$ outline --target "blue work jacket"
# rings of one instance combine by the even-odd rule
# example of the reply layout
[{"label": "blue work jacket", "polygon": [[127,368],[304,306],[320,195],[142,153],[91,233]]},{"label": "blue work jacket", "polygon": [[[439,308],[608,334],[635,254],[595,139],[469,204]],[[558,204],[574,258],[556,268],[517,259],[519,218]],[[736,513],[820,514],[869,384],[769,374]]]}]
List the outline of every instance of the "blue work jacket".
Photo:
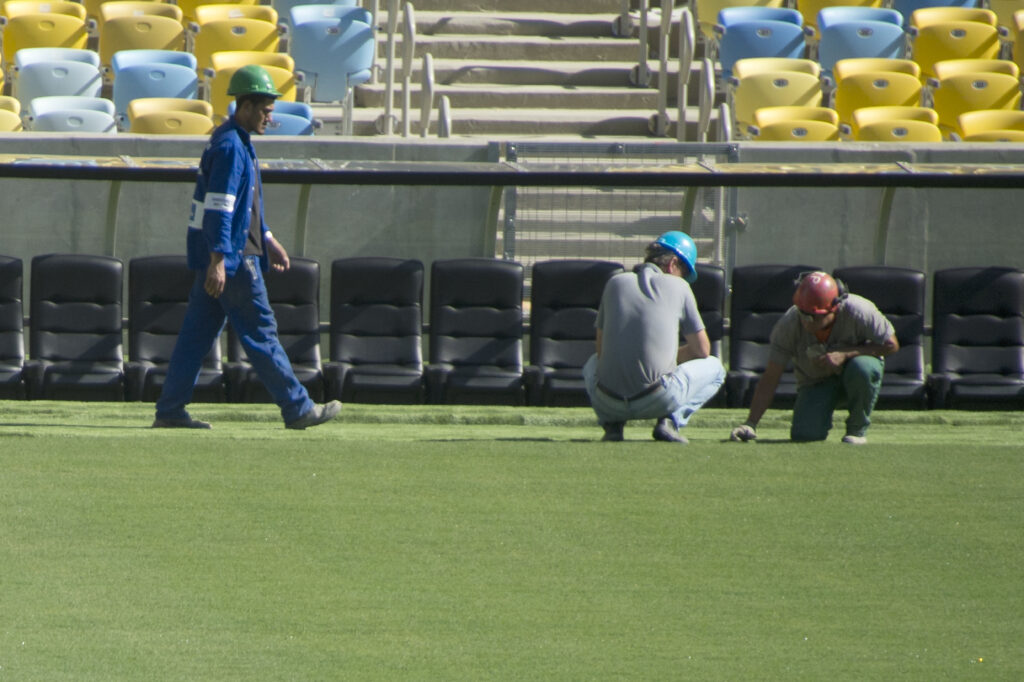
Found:
[{"label": "blue work jacket", "polygon": [[[258,160],[251,142],[251,135],[230,118],[213,132],[201,158],[191,209],[187,241],[187,257],[189,268],[205,271],[210,262],[210,252],[223,253],[226,274],[233,277],[242,261],[250,227],[253,197],[259,178]],[[260,190],[259,211],[261,218],[264,249],[260,259],[263,272],[269,268],[266,245],[267,222],[263,219],[263,194]]]}]

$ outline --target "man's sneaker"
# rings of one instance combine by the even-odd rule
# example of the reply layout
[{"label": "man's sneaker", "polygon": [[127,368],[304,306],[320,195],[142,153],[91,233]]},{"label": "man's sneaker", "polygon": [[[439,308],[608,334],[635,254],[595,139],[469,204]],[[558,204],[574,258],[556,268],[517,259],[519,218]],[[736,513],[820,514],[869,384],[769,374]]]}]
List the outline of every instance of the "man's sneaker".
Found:
[{"label": "man's sneaker", "polygon": [[842,442],[846,444],[853,445],[865,445],[867,441],[866,437],[847,434],[842,438]]},{"label": "man's sneaker", "polygon": [[332,419],[338,415],[342,408],[342,403],[336,399],[327,403],[316,405],[304,414],[295,420],[285,425],[289,429],[303,430],[309,427],[322,424]]},{"label": "man's sneaker", "polygon": [[671,419],[667,417],[659,419],[652,433],[654,439],[660,441],[677,443],[686,445],[690,442],[684,436],[680,435]]},{"label": "man's sneaker", "polygon": [[211,429],[211,424],[209,423],[194,419],[189,416],[181,418],[156,418],[152,424],[152,428],[174,428],[197,429]]},{"label": "man's sneaker", "polygon": [[624,440],[624,422],[614,422],[612,423],[607,423],[603,425],[604,431],[604,435],[601,441],[610,442],[620,442]]}]

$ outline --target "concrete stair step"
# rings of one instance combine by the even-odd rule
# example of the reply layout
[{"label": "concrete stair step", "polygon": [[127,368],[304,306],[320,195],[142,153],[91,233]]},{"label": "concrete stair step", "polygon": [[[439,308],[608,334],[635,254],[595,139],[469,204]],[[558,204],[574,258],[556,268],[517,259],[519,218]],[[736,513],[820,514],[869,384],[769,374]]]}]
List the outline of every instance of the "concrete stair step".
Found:
[{"label": "concrete stair step", "polygon": [[486,13],[444,10],[440,11],[419,11],[420,4],[416,3],[415,19],[418,36],[427,35],[478,34],[492,36],[506,35],[576,37],[615,37],[613,31],[614,13],[593,14],[548,12],[519,12],[499,11]]},{"label": "concrete stair step", "polygon": [[[435,88],[435,104],[442,95],[448,97],[452,107],[456,109],[489,107],[506,109],[517,108],[570,108],[574,109],[597,108],[649,109],[653,111],[657,106],[657,91],[649,88],[607,87],[566,87],[555,85],[510,85],[499,87],[481,84],[477,85],[442,85]],[[382,83],[372,86],[360,86],[356,91],[356,105],[383,108],[386,103],[386,86]],[[418,112],[421,100],[422,88],[417,82],[410,86],[411,107]],[[403,96],[400,84],[395,90],[393,103],[398,107]]]},{"label": "concrete stair step", "polygon": [[[638,57],[638,42],[607,37],[558,37],[527,35],[480,35],[446,34],[442,35],[417,35],[414,53],[418,58],[429,52],[436,59],[448,59],[469,61],[508,60],[601,62],[627,61]],[[397,42],[396,54],[402,54],[400,38]]]},{"label": "concrete stair step", "polygon": [[[457,84],[486,83],[516,85],[607,86],[621,87],[630,85],[629,75],[636,62],[628,61],[606,62],[554,61],[541,62],[530,60],[475,60],[471,62],[455,59],[435,59],[433,61],[436,82],[442,84]],[[421,64],[417,63],[412,77],[414,81],[420,80],[418,73]]]},{"label": "concrete stair step", "polygon": [[[495,139],[523,137],[529,139],[540,137],[562,138],[568,140],[584,138],[652,137],[649,125],[652,110],[607,109],[581,110],[559,109],[536,109],[452,108],[452,136],[483,136]],[[383,107],[356,107],[353,111],[353,134],[357,136],[371,136],[380,134],[378,120],[384,113]],[[339,105],[314,105],[315,116],[324,123],[319,135],[339,134],[343,115]],[[688,109],[685,140],[696,141],[697,111]],[[419,136],[419,108],[411,112],[412,120],[410,127],[412,136]],[[429,130],[429,136],[435,137],[438,131],[437,112],[435,108]],[[676,126],[674,122],[669,125],[667,137],[654,139],[675,139]],[[400,121],[401,111],[396,109],[395,114]],[[713,114],[712,129],[716,126]],[[402,129],[399,122],[395,130]]]}]

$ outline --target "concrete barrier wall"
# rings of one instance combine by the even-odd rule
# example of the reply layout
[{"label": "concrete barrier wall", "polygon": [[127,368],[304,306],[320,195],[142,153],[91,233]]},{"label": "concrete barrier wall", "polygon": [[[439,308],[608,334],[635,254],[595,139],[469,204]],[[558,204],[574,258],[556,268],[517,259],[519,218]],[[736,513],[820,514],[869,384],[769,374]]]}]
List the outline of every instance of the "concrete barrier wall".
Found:
[{"label": "concrete barrier wall", "polygon": [[[388,255],[422,259],[427,265],[436,258],[493,255],[496,212],[491,189],[478,187],[342,186],[312,188],[305,250],[296,247],[296,220],[302,188],[290,185],[268,185],[265,190],[268,222],[279,239],[295,254],[317,258],[325,269],[337,257]],[[183,253],[192,184],[122,183],[118,204],[116,240],[106,234],[111,182],[0,179],[0,253],[30,260],[33,255],[55,252],[109,253],[126,261],[140,255]],[[730,263],[805,263],[825,268],[879,262],[876,246],[883,189],[744,188],[736,191],[737,212],[748,214],[748,227],[733,240]],[[1024,265],[1024,241],[1018,234],[1024,199],[1018,190],[928,190],[900,189],[895,191],[884,262],[927,271],[961,265]],[[910,148],[892,145],[791,145],[748,143],[739,145],[740,161],[771,163],[866,163],[898,160],[905,163],[1024,163],[1024,145],[944,144]],[[255,142],[261,159],[316,158],[335,160],[484,162],[498,160],[500,145],[481,140],[323,139],[260,138]],[[198,158],[205,142],[194,138],[148,137],[130,135],[77,137],[19,134],[0,136],[0,154]]]}]

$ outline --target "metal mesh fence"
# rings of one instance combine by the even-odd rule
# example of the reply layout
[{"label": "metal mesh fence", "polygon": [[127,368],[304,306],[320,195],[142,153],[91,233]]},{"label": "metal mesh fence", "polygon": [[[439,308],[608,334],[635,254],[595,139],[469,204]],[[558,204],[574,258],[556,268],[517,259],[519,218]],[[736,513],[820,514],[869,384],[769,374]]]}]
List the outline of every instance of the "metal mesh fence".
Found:
[{"label": "metal mesh fence", "polygon": [[[685,230],[697,243],[700,262],[724,265],[728,257],[724,236],[726,188],[598,188],[576,187],[507,187],[498,221],[496,256],[522,263],[526,271],[528,300],[532,265],[536,262],[554,259],[602,259],[621,263],[628,269],[641,262],[644,247],[667,230]],[[721,145],[628,144],[608,143],[510,143],[505,146],[505,161],[524,168],[533,163],[565,165],[568,170],[575,164],[605,164],[614,168],[703,163],[715,164],[729,161],[734,150],[730,147]]]}]

